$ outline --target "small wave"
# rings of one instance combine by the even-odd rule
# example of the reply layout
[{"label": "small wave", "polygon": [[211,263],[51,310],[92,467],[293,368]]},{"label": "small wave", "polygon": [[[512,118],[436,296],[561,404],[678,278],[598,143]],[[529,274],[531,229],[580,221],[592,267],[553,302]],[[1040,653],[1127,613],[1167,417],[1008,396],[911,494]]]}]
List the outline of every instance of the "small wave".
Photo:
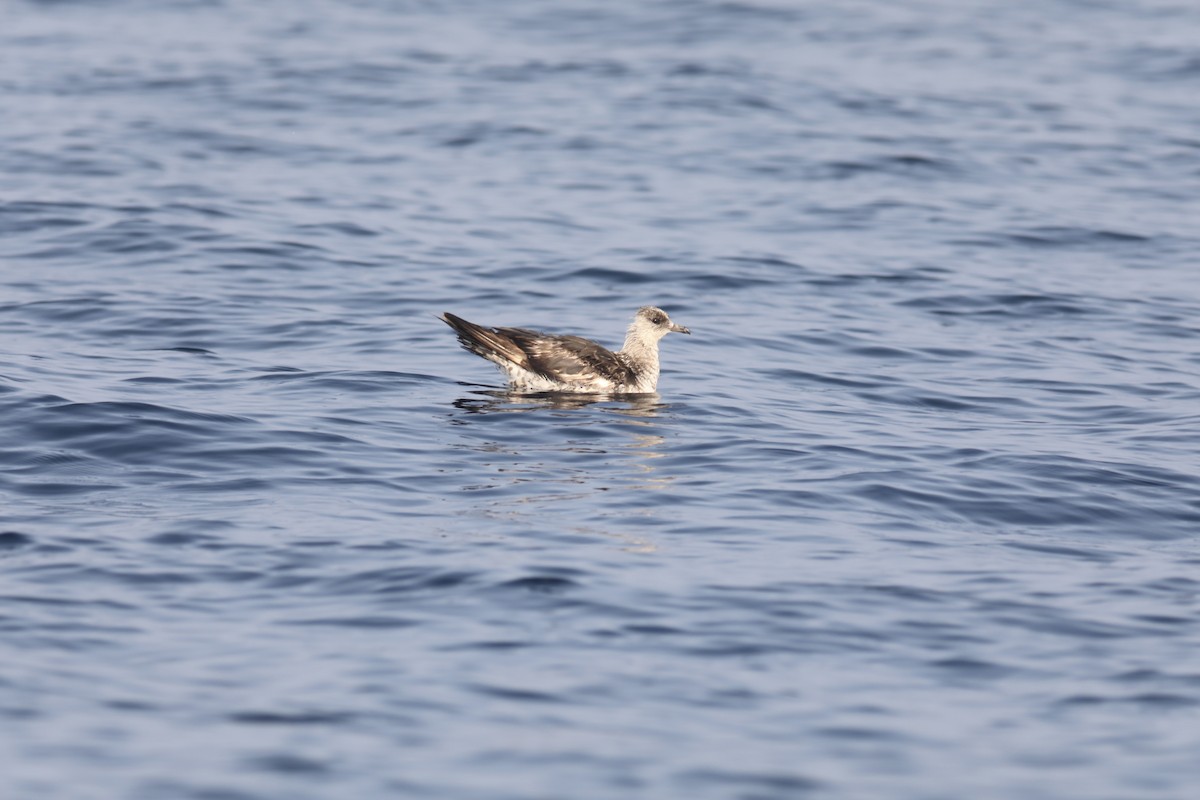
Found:
[{"label": "small wave", "polygon": [[0,533],[0,551],[11,550],[27,547],[33,544],[34,539],[29,535],[14,531],[4,531]]},{"label": "small wave", "polygon": [[948,178],[960,176],[965,170],[955,162],[943,158],[912,154],[896,154],[857,160],[834,160],[815,164],[809,171],[813,179],[836,180],[850,179],[866,174],[883,174],[911,178]]},{"label": "small wave", "polygon": [[1099,313],[1105,307],[1099,299],[1089,299],[1085,296],[1048,293],[995,293],[991,294],[957,294],[924,296],[898,302],[900,306],[927,310],[935,314],[950,316],[963,316],[970,315],[1030,318],[1073,316]]},{"label": "small wave", "polygon": [[558,282],[581,280],[604,284],[627,285],[641,285],[669,281],[668,277],[659,272],[638,272],[613,268],[589,267],[565,273],[559,277],[552,279]]},{"label": "small wave", "polygon": [[953,239],[951,243],[991,247],[1009,247],[1014,246],[1040,248],[1092,248],[1105,251],[1115,247],[1144,244],[1154,241],[1155,237],[1149,235],[1111,229],[1064,226],[1038,226],[986,235]]},{"label": "small wave", "polygon": [[229,714],[228,719],[234,723],[259,726],[304,726],[345,725],[355,720],[359,715],[350,712],[317,710],[278,711],[248,710]]}]

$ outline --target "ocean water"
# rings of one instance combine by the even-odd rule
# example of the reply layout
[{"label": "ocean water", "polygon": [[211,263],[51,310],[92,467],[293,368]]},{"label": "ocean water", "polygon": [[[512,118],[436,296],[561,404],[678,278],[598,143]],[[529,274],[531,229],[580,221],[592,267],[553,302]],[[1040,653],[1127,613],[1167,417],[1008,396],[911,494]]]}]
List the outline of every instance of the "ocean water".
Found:
[{"label": "ocean water", "polygon": [[[1200,779],[1200,5],[1182,0],[979,0],[513,2],[13,2],[0,7],[0,797],[45,800],[796,798],[927,800],[1191,800]],[[506,396],[492,366],[460,350],[437,314],[586,335],[616,347],[635,308],[658,303],[694,333],[665,339],[659,395],[613,400]]]}]

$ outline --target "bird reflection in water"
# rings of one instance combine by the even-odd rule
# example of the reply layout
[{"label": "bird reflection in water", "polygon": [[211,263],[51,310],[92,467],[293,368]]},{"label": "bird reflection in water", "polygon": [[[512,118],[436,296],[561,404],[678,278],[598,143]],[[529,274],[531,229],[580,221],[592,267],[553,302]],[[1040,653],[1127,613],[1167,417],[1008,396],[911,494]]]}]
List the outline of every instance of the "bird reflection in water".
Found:
[{"label": "bird reflection in water", "polygon": [[[567,414],[572,426],[601,424],[604,417],[621,416],[628,441],[617,449],[598,448],[594,442],[558,441],[550,448],[531,442],[517,451],[511,442],[477,441],[469,447],[488,456],[488,465],[497,471],[484,483],[465,487],[470,491],[485,489],[491,494],[481,512],[490,519],[499,516],[522,518],[538,506],[544,519],[579,503],[588,508],[572,508],[563,530],[589,536],[601,536],[619,540],[624,551],[639,553],[655,553],[659,548],[644,536],[615,530],[604,522],[613,507],[608,499],[595,504],[596,499],[632,491],[663,491],[674,482],[674,476],[663,475],[653,461],[664,457],[665,437],[656,432],[654,419],[672,407],[657,394],[599,394],[553,393],[519,394],[495,390],[473,390],[475,396],[456,399],[452,406],[469,415],[572,411],[594,406],[603,416]],[[631,513],[653,518],[664,512],[661,501],[650,500],[627,502],[633,498],[625,494],[626,501],[618,503],[622,517]],[[556,468],[554,453],[589,453],[601,457],[587,468],[572,459],[569,469]],[[470,425],[470,417],[458,417],[451,424]],[[496,489],[515,491],[499,499],[494,493]],[[614,474],[611,468],[621,464],[625,466]],[[623,450],[624,458],[610,458]],[[570,485],[571,491],[560,491]]]},{"label": "bird reflection in water", "polygon": [[583,408],[598,404],[614,404],[609,408],[614,412],[627,416],[644,417],[655,417],[660,410],[669,408],[669,404],[662,402],[658,393],[634,394],[585,394],[560,392],[526,393],[522,394],[496,390],[479,390],[473,393],[481,397],[464,397],[453,401],[453,406],[469,413],[514,413],[536,411],[543,409],[567,410]]}]

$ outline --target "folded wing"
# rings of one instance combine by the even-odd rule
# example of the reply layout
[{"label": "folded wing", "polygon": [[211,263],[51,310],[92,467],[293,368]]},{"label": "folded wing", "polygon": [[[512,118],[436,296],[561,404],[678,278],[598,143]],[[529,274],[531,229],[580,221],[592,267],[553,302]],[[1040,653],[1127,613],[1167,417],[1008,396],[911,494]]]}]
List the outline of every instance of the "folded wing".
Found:
[{"label": "folded wing", "polygon": [[464,348],[497,364],[507,370],[512,366],[560,383],[591,383],[600,380],[610,381],[614,386],[631,383],[634,377],[630,369],[615,353],[590,340],[577,336],[548,334],[524,328],[489,328],[472,323],[447,312],[441,318],[454,329],[460,343]]},{"label": "folded wing", "polygon": [[495,329],[518,346],[525,356],[530,370],[549,379],[563,383],[593,383],[599,380],[609,381],[614,385],[622,385],[632,381],[633,377],[629,368],[616,354],[593,341],[581,337],[569,335],[550,335],[525,329],[507,328]]}]

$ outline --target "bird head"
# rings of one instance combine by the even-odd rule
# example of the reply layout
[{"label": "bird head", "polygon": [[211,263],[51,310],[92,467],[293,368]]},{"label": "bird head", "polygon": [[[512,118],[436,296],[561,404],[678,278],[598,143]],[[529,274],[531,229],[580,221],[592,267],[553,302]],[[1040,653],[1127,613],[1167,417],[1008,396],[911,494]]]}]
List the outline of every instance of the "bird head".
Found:
[{"label": "bird head", "polygon": [[690,334],[690,330],[686,327],[673,323],[666,312],[659,308],[651,306],[645,306],[638,310],[632,326],[651,341],[656,341],[671,332]]}]

